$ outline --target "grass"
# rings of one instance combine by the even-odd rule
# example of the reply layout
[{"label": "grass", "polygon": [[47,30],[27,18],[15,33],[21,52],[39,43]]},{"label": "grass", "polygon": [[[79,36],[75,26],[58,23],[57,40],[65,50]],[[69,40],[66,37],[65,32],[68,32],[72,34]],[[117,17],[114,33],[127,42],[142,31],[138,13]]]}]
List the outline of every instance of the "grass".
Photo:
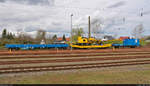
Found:
[{"label": "grass", "polygon": [[0,49],[6,49],[5,46],[0,46]]},{"label": "grass", "polygon": [[141,46],[145,46],[147,43],[145,41],[141,39],[140,42]]},{"label": "grass", "polygon": [[[138,70],[128,71],[125,69],[117,69],[115,68],[113,69],[100,70],[94,71],[90,70],[84,71],[79,70],[74,72],[55,72],[51,72],[43,74],[25,75],[11,76],[4,77],[0,77],[1,78],[0,81],[1,84],[9,84],[7,83],[16,84],[117,84],[115,83],[120,84],[150,84],[150,78],[149,73],[150,75],[150,69],[148,70]],[[150,66],[150,65],[148,66],[149,68]]]},{"label": "grass", "polygon": [[140,42],[140,43],[142,46],[146,46],[146,45],[150,44],[150,42],[146,42],[146,41],[141,39]]}]

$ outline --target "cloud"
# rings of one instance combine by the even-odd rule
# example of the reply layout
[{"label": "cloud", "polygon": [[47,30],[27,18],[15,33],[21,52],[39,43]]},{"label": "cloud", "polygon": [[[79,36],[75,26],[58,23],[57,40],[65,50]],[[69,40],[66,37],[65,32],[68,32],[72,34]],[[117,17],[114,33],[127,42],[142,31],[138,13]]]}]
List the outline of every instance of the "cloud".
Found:
[{"label": "cloud", "polygon": [[8,2],[13,3],[23,4],[32,5],[54,5],[54,0],[0,0],[0,2],[4,3]]},{"label": "cloud", "polygon": [[[117,0],[113,1],[109,0],[80,0],[0,0],[0,16],[0,30],[1,32],[3,28],[7,28],[10,31],[17,32],[17,29],[21,29],[28,33],[31,33],[37,31],[38,29],[42,29],[47,31],[51,33],[51,34],[70,33],[71,25],[70,26],[71,17],[70,15],[72,12],[74,16],[72,18],[73,18],[72,23],[73,21],[73,28],[75,28],[79,26],[84,28],[84,31],[87,32],[88,30],[88,16],[91,16],[91,22],[94,23],[95,21],[99,21],[103,23],[103,28],[104,32],[112,33],[113,29],[116,28],[121,28],[121,29],[125,28],[129,28],[131,29],[139,23],[143,22],[145,29],[147,30],[150,26],[148,23],[150,20],[148,20],[149,16],[150,16],[149,11],[149,3],[147,3],[147,0],[121,0],[123,1]],[[142,19],[140,16],[140,9],[142,8],[145,10],[143,11],[144,15]],[[124,31],[119,35],[122,35],[122,33],[127,34],[129,34],[130,30],[128,31]],[[123,18],[125,18],[125,21],[123,21]]]},{"label": "cloud", "polygon": [[107,7],[108,8],[115,8],[125,5],[127,3],[124,1],[120,1]]}]

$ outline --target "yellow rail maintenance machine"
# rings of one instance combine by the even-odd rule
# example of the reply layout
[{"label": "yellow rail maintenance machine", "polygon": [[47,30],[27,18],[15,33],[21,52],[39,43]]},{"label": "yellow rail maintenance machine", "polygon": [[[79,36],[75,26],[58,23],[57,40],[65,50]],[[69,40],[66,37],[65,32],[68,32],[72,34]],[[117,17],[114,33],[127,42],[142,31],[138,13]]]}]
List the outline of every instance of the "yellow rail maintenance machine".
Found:
[{"label": "yellow rail maintenance machine", "polygon": [[104,48],[108,48],[112,46],[112,44],[102,44],[104,43],[100,40],[98,40],[96,39],[91,37],[90,24],[90,15],[89,18],[89,37],[88,38],[82,37],[78,37],[78,39],[77,43],[71,44],[70,46],[75,49],[95,49]]},{"label": "yellow rail maintenance machine", "polygon": [[74,49],[94,49],[107,48],[111,47],[111,44],[103,44],[101,40],[97,40],[94,38],[88,38],[82,37],[78,37],[78,42],[74,44],[71,44],[71,47]]}]

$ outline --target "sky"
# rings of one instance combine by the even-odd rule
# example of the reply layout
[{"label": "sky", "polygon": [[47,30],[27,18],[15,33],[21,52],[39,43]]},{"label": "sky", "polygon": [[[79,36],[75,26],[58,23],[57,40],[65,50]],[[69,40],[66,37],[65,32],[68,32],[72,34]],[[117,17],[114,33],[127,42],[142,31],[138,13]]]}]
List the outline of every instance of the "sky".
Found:
[{"label": "sky", "polygon": [[[88,33],[88,16],[92,17],[91,18],[91,26],[92,32],[97,31],[94,33],[100,34],[118,36],[132,36],[133,29],[139,24],[143,24],[144,28],[144,32],[143,35],[150,35],[150,23],[149,25],[150,19],[150,0],[0,0],[0,33],[5,28],[10,32],[16,33],[20,33],[20,32],[28,34],[35,36],[37,30],[41,29],[47,31],[47,35],[52,35],[56,34],[61,37],[64,33],[66,36],[70,36],[71,26],[71,16],[69,15],[73,14],[72,19],[73,24],[73,28],[75,28],[82,27],[84,31],[86,37],[86,33]],[[141,13],[143,13],[143,16],[140,16]]]}]

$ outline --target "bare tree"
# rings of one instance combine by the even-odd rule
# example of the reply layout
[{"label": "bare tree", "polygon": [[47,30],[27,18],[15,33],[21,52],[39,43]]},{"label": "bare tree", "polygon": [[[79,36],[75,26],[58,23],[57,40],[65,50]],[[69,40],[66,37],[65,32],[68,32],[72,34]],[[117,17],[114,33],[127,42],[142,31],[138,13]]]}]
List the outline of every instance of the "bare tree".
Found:
[{"label": "bare tree", "polygon": [[73,36],[72,35],[73,41],[77,41],[78,37],[83,35],[84,33],[83,28],[75,28],[72,30]]},{"label": "bare tree", "polygon": [[20,42],[19,43],[23,44],[34,43],[34,40],[29,34],[25,33],[20,33],[19,33],[17,38],[16,36],[16,40]]},{"label": "bare tree", "polygon": [[144,29],[143,24],[140,24],[136,26],[133,30],[132,35],[136,38],[141,38],[144,31]]},{"label": "bare tree", "polygon": [[57,35],[55,34],[52,38],[53,41],[56,41],[57,39]]},{"label": "bare tree", "polygon": [[48,44],[54,43],[53,42],[52,35],[48,34],[47,33],[46,42]]},{"label": "bare tree", "polygon": [[98,36],[102,34],[102,26],[103,22],[102,21],[98,19],[94,19],[92,22],[92,31],[95,37],[100,37]]},{"label": "bare tree", "polygon": [[46,34],[46,31],[42,30],[38,30],[36,36],[36,42],[39,43],[43,40],[46,41],[46,36],[45,38]]}]

